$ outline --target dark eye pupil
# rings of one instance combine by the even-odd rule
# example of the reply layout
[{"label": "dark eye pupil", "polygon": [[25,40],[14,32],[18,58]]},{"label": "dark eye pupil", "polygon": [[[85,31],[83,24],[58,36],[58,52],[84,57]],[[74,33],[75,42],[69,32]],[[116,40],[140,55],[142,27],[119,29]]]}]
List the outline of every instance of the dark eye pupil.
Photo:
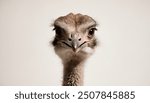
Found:
[{"label": "dark eye pupil", "polygon": [[55,32],[57,32],[55,33],[59,35],[62,34],[62,32],[61,28],[56,28]]},{"label": "dark eye pupil", "polygon": [[95,28],[91,28],[89,31],[89,36],[93,36],[95,32],[95,30],[98,30]]},{"label": "dark eye pupil", "polygon": [[94,33],[94,29],[92,29],[89,31],[89,35],[93,35]]}]

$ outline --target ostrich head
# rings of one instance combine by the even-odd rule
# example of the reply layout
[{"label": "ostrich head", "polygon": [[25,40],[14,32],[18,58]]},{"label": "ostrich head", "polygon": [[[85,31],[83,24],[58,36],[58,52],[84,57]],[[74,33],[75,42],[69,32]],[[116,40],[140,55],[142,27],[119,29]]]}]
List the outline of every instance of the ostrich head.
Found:
[{"label": "ostrich head", "polygon": [[75,14],[71,13],[65,16],[62,16],[56,19],[53,24],[55,33],[56,34],[54,39],[52,43],[54,47],[56,54],[62,59],[63,63],[65,63],[71,60],[75,60],[81,62],[79,61],[84,61],[88,56],[92,54],[95,48],[97,43],[95,35],[96,28],[97,24],[95,20],[89,16],[80,14]]}]

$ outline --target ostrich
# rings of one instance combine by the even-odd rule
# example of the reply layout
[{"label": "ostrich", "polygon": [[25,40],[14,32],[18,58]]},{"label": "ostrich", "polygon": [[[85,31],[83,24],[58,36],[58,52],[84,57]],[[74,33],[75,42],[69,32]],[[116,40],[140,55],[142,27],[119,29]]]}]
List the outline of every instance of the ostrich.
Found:
[{"label": "ostrich", "polygon": [[96,29],[97,24],[95,20],[89,16],[87,15],[83,15],[79,13],[77,14],[69,13],[71,14],[65,15],[67,16],[62,16],[56,19],[53,24],[55,33],[54,41],[53,39],[52,44],[54,47],[55,53],[61,58],[64,69],[63,70],[63,81],[62,85],[65,86],[82,86],[83,84],[83,74],[84,70],[83,67],[86,60],[94,51],[97,44],[96,38],[94,34]]}]

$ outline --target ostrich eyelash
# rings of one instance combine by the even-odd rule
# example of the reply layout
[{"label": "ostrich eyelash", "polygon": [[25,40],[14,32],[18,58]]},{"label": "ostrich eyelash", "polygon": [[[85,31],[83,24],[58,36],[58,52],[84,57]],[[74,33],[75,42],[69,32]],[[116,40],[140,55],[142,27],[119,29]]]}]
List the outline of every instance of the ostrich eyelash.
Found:
[{"label": "ostrich eyelash", "polygon": [[89,28],[89,30],[93,30],[97,31],[97,28],[92,27],[94,28]]},{"label": "ostrich eyelash", "polygon": [[52,29],[53,31],[57,29],[55,28]]}]

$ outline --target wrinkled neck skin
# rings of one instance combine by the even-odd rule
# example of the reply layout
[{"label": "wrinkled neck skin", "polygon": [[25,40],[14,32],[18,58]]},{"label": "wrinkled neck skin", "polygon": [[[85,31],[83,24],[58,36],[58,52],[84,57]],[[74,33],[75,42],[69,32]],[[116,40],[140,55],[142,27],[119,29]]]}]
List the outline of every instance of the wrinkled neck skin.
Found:
[{"label": "wrinkled neck skin", "polygon": [[57,55],[61,58],[63,65],[64,69],[63,67],[63,81],[62,85],[65,86],[82,86],[83,84],[83,79],[84,73],[83,75],[84,69],[84,64],[87,59],[92,53],[88,53],[87,51],[81,51],[77,53],[75,53],[71,50],[69,49],[59,48],[55,48],[55,51]]},{"label": "wrinkled neck skin", "polygon": [[63,84],[61,85],[66,86],[82,86],[83,84],[83,77],[84,73],[83,75],[84,68],[83,70],[84,62],[84,60],[70,59],[72,60],[70,60],[67,62],[63,63],[64,65],[63,81]]}]

